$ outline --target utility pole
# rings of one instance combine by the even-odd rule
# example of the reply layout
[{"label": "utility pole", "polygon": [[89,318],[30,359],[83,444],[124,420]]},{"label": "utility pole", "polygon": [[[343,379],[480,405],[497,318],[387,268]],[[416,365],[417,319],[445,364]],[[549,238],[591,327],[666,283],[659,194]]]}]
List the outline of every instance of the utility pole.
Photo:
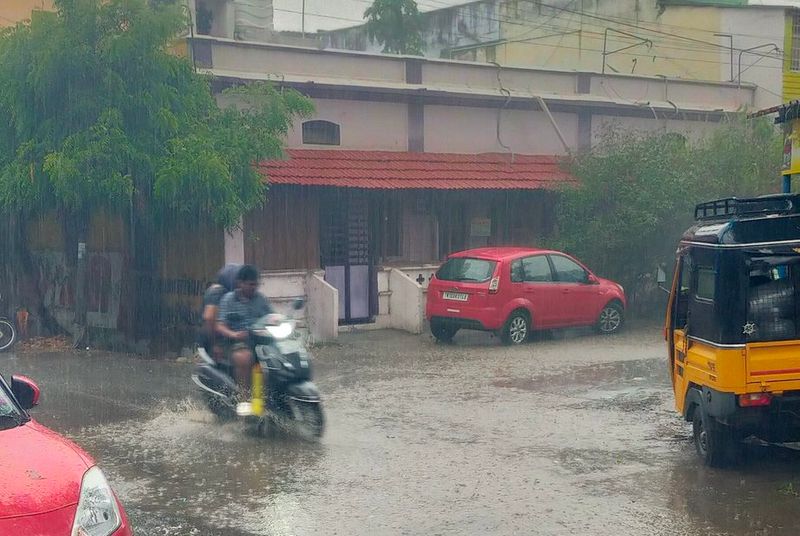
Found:
[{"label": "utility pole", "polygon": [[301,17],[301,29],[302,37],[305,38],[305,0],[302,0]]}]

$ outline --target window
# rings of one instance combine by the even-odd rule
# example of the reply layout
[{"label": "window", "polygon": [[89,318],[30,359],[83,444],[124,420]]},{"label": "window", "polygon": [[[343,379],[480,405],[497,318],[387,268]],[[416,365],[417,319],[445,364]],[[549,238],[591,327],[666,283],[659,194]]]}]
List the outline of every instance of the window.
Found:
[{"label": "window", "polygon": [[793,15],[792,34],[791,59],[791,71],[800,71],[800,13],[796,13]]},{"label": "window", "polygon": [[792,339],[797,338],[796,313],[797,307],[797,294],[795,288],[797,260],[795,256],[783,257],[752,257],[750,265],[747,320],[752,326],[753,332],[747,334],[750,341],[767,341]]},{"label": "window", "polygon": [[440,280],[444,281],[463,282],[484,282],[489,280],[492,276],[496,266],[496,262],[479,259],[458,257],[448,260],[439,270],[436,277]]},{"label": "window", "polygon": [[715,297],[715,291],[716,273],[712,267],[697,267],[697,282],[695,294],[696,299],[700,300],[713,301]]},{"label": "window", "polygon": [[534,256],[515,261],[516,266],[516,274],[514,265],[512,268],[512,277],[517,277],[518,281],[533,282],[552,282],[552,272],[548,261],[545,256]]},{"label": "window", "polygon": [[522,263],[522,259],[518,259],[513,261],[511,265],[511,281],[515,283],[519,283],[524,282],[525,278],[524,271]]},{"label": "window", "polygon": [[323,145],[340,145],[340,125],[328,121],[318,120],[310,121],[304,122],[302,126],[302,136],[304,144]]},{"label": "window", "polygon": [[679,260],[677,268],[680,272],[680,276],[679,287],[674,306],[675,324],[675,329],[685,329],[688,318],[688,308],[691,284],[691,278],[692,268],[691,257],[684,255]]},{"label": "window", "polygon": [[213,19],[214,19],[212,10],[203,2],[198,2],[196,5],[196,28],[199,35],[211,35],[213,24]]},{"label": "window", "polygon": [[384,213],[385,223],[385,236],[384,257],[401,257],[403,253],[403,208],[402,199],[397,195],[391,193],[386,196]]},{"label": "window", "polygon": [[573,261],[563,256],[555,255],[551,257],[558,281],[574,283],[584,283],[588,280],[588,276],[585,270],[579,265]]}]

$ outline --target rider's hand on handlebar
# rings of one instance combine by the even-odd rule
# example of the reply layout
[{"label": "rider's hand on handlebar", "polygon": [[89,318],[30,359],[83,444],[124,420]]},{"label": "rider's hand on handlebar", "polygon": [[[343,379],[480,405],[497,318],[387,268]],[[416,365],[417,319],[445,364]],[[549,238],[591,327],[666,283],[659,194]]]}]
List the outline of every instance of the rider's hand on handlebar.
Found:
[{"label": "rider's hand on handlebar", "polygon": [[238,341],[246,341],[248,338],[248,332],[246,331],[241,331],[236,333],[236,335],[235,339]]}]

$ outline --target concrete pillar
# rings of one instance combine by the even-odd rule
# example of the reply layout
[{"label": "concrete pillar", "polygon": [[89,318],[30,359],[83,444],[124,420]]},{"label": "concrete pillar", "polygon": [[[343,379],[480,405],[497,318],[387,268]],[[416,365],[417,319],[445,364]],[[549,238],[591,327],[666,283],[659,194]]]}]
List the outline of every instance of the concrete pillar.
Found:
[{"label": "concrete pillar", "polygon": [[229,232],[225,232],[224,243],[225,264],[229,263],[244,264],[245,260],[244,249],[244,236],[241,221],[236,229]]}]

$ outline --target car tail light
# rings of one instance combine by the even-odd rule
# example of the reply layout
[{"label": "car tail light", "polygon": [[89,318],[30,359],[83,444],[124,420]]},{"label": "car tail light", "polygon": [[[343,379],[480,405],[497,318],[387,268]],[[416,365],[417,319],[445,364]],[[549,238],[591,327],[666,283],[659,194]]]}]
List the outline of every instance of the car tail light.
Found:
[{"label": "car tail light", "polygon": [[742,407],[751,407],[768,406],[771,402],[772,396],[768,393],[750,393],[750,394],[739,395],[739,405]]},{"label": "car tail light", "polygon": [[494,277],[493,279],[492,277],[489,287],[489,293],[493,294],[497,293],[499,288],[500,278],[498,277]]}]

